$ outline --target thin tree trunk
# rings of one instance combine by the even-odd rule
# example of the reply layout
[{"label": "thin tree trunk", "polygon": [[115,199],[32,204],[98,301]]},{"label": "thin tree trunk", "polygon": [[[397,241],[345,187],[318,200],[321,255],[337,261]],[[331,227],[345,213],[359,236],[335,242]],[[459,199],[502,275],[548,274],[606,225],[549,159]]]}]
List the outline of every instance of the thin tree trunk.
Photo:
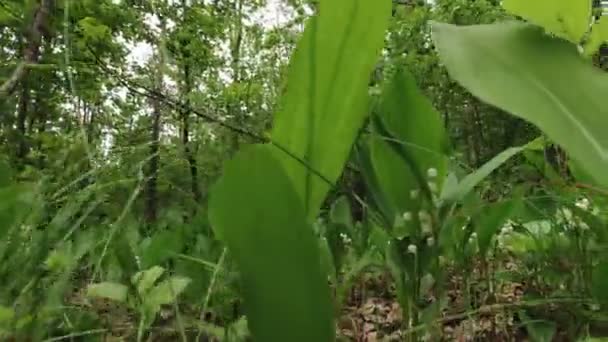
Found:
[{"label": "thin tree trunk", "polygon": [[95,130],[94,126],[96,117],[99,113],[101,104],[98,103],[90,108],[89,113],[89,118],[87,124],[87,131],[86,129],[87,137],[87,141],[90,142],[92,141]]},{"label": "thin tree trunk", "polygon": [[231,54],[232,54],[232,66],[233,76],[234,82],[241,82],[240,65],[241,49],[243,38],[243,26],[242,22],[243,18],[243,0],[237,0],[235,7],[235,11],[237,12],[238,20],[236,24],[236,35],[235,39],[233,43]]},{"label": "thin tree trunk", "polygon": [[475,124],[476,132],[474,139],[476,140],[476,145],[478,149],[477,151],[478,155],[478,164],[485,161],[485,156],[481,147],[485,146],[485,141],[483,129],[483,124],[482,119],[479,113],[479,110],[477,102],[473,102],[471,105],[474,123]]},{"label": "thin tree trunk", "polygon": [[[235,4],[235,10],[237,13],[238,21],[235,29],[236,31],[231,53],[232,61],[231,65],[233,76],[233,82],[236,84],[240,83],[242,77],[240,70],[241,49],[243,38],[243,26],[242,22],[243,18],[242,12],[243,0],[237,0]],[[234,106],[232,103],[228,108],[229,114],[234,115],[236,125],[240,127],[240,106]],[[239,135],[234,132],[232,141],[233,147],[233,151],[237,151],[239,147]]]},{"label": "thin tree trunk", "polygon": [[[158,215],[158,195],[157,191],[158,173],[160,162],[159,149],[160,151],[160,138],[161,116],[161,105],[159,100],[155,98],[151,100],[152,109],[153,109],[151,121],[151,141],[149,153],[150,160],[148,166],[146,189],[146,198],[145,219],[147,224],[153,224],[156,222]],[[162,78],[155,80],[155,85],[156,91],[160,93],[162,86]]]},{"label": "thin tree trunk", "polygon": [[23,164],[25,163],[25,158],[28,153],[27,138],[26,123],[28,115],[28,111],[30,99],[30,91],[29,86],[25,80],[21,80],[22,87],[21,96],[20,96],[18,113],[16,126],[17,124],[18,139],[17,156],[20,162]]},{"label": "thin tree trunk", "polygon": [[[151,140],[149,154],[150,159],[148,164],[147,181],[145,191],[145,203],[146,203],[144,216],[147,224],[150,225],[156,223],[158,216],[158,176],[160,165],[160,142],[161,120],[161,102],[156,96],[151,99],[152,112],[151,121]],[[153,77],[154,81],[154,89],[156,93],[161,94],[163,90],[163,86],[165,61],[163,51],[161,47],[166,27],[165,19],[161,16],[161,36],[158,45],[158,63]]]},{"label": "thin tree trunk", "polygon": [[479,145],[477,139],[477,134],[475,131],[475,120],[471,109],[471,105],[467,100],[465,103],[465,108],[464,112],[465,122],[466,129],[465,130],[466,138],[468,143],[469,157],[468,161],[469,165],[476,168],[479,165],[480,151]]},{"label": "thin tree trunk", "polygon": [[[37,120],[37,130],[39,138],[36,147],[38,151],[42,151],[43,145],[41,137],[46,130],[47,122],[47,114],[48,110],[42,106],[41,92],[40,89],[35,93],[35,99],[36,105],[35,112]],[[44,168],[45,162],[45,153],[39,153],[39,157],[37,161],[39,168]],[[33,126],[31,129],[33,133]]]},{"label": "thin tree trunk", "polygon": [[196,159],[190,145],[190,103],[191,81],[190,68],[187,61],[184,61],[184,87],[183,94],[185,98],[184,105],[181,115],[182,123],[182,140],[185,156],[188,162],[191,180],[191,189],[194,200],[198,203],[200,203],[202,197],[198,182],[198,169]]},{"label": "thin tree trunk", "polygon": [[[203,198],[199,187],[198,176],[198,168],[196,158],[192,150],[190,142],[190,96],[192,89],[192,80],[189,55],[185,49],[182,53],[183,63],[183,95],[185,105],[181,111],[182,131],[182,142],[184,150],[184,155],[188,162],[190,175],[191,190],[194,200],[199,204]],[[182,0],[183,20],[185,21],[188,8],[185,0]]]}]

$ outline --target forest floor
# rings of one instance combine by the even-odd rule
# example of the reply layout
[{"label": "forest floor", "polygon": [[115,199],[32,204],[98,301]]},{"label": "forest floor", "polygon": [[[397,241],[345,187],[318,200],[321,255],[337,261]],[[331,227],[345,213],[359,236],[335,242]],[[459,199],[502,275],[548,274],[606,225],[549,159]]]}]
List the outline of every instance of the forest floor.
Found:
[{"label": "forest floor", "polygon": [[[450,269],[444,307],[439,317],[430,321],[417,323],[416,327],[408,330],[404,329],[402,310],[397,300],[392,280],[387,275],[376,271],[362,274],[359,280],[353,288],[337,322],[338,341],[368,342],[383,341],[409,341],[408,337],[416,333],[417,340],[428,341],[532,341],[537,339],[530,339],[525,325],[522,321],[522,309],[535,308],[542,316],[555,320],[554,311],[565,311],[565,305],[549,301],[532,305],[524,299],[527,292],[538,292],[532,286],[525,283],[505,280],[496,281],[494,290],[488,292],[488,283],[480,269],[480,265],[476,265],[472,277],[466,281],[462,278],[461,273]],[[199,334],[201,320],[197,312],[181,306],[179,318],[175,316],[173,307],[164,308],[151,331],[151,336],[147,341],[183,341],[182,331],[186,333],[187,341],[217,341],[207,336],[222,334],[221,322],[217,321],[203,329],[205,333]],[[71,301],[75,305],[87,308],[96,312],[97,316],[102,318],[104,329],[99,329],[102,340],[110,342],[135,340],[137,325],[136,315],[113,303],[102,300],[80,302],[86,295],[76,293]],[[558,323],[552,341],[572,341],[567,336],[567,331]],[[432,303],[436,300],[431,289],[427,295],[427,303]],[[512,261],[507,261],[502,267],[513,268],[519,267]],[[215,321],[210,317],[206,317],[206,321]],[[180,330],[180,325],[187,328]]]},{"label": "forest floor", "polygon": [[[451,269],[443,307],[440,316],[426,322],[419,322],[413,329],[404,329],[402,310],[396,298],[395,291],[388,284],[392,282],[384,276],[368,274],[364,276],[354,289],[339,321],[338,334],[343,341],[369,342],[380,341],[409,341],[408,337],[417,334],[415,340],[430,341],[533,341],[574,341],[572,329],[579,329],[574,321],[581,307],[580,303],[574,304],[566,300],[562,302],[548,295],[553,289],[540,290],[533,284],[533,280],[520,282],[507,280],[494,281],[493,288],[490,292],[487,280],[478,262],[474,268],[473,277],[467,281],[463,279],[460,272]],[[523,267],[512,260],[502,262],[502,269],[509,269],[512,273]],[[547,322],[557,322],[552,327],[551,337],[546,338],[542,336],[546,332]],[[530,336],[529,324],[536,324],[534,336]],[[432,303],[436,300],[431,292],[427,296],[427,303]],[[534,319],[529,318],[529,312],[534,314]],[[547,299],[529,300],[542,297]]]}]

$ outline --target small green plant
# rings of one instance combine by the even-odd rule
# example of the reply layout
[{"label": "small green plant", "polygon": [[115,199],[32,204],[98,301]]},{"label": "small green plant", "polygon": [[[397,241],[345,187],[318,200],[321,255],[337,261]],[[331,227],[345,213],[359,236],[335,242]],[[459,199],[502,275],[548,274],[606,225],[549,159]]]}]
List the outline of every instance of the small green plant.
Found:
[{"label": "small green plant", "polygon": [[178,297],[186,288],[191,281],[189,278],[178,276],[170,276],[165,279],[160,280],[166,271],[163,267],[158,266],[154,266],[149,269],[137,273],[132,276],[130,284],[126,285],[118,283],[108,282],[95,283],[88,286],[86,294],[90,297],[103,298],[111,300],[125,305],[139,314],[138,341],[142,340],[144,332],[154,321],[161,310],[162,306],[174,303]]}]

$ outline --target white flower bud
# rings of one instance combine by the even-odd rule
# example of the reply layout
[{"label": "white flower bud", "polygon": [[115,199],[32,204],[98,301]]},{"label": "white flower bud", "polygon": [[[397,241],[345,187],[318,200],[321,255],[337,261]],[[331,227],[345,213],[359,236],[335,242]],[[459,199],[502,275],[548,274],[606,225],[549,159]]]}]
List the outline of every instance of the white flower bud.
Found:
[{"label": "white flower bud", "polygon": [[421,210],[420,212],[419,210],[418,216],[419,220],[423,223],[429,223],[431,222],[431,218],[430,214],[426,211],[425,210]]},{"label": "white flower bud", "polygon": [[435,242],[435,239],[433,237],[429,237],[427,240],[427,245],[430,247],[434,246]]},{"label": "white flower bud", "polygon": [[587,198],[583,198],[581,199],[574,204],[579,208],[584,210],[588,210],[590,206],[590,203],[588,199]]},{"label": "white flower bud", "polygon": [[430,168],[427,170],[427,174],[428,178],[434,178],[438,176],[438,172],[436,168]]},{"label": "white flower bud", "polygon": [[440,255],[438,258],[439,264],[440,266],[444,266],[447,265],[447,260],[444,256]]},{"label": "white flower bud", "polygon": [[406,221],[410,221],[412,220],[412,216],[411,212],[407,211],[409,212],[404,212],[402,215],[403,220]]},{"label": "white flower bud", "polygon": [[407,249],[408,251],[408,253],[415,254],[417,253],[417,246],[412,244],[410,244]]},{"label": "white flower bud", "polygon": [[430,223],[426,222],[421,224],[421,230],[423,234],[428,235],[429,235],[433,233],[432,225]]}]

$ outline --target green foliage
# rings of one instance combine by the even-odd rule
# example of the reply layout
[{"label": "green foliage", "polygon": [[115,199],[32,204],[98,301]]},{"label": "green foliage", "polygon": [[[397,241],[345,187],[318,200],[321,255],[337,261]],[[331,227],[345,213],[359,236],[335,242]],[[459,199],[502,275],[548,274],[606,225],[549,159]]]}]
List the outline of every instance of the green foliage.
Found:
[{"label": "green foliage", "polygon": [[[273,154],[270,146],[258,145],[242,150],[233,160],[226,164],[222,178],[214,187],[210,205],[210,219],[218,235],[227,245],[240,269],[244,288],[244,297],[250,328],[254,337],[259,340],[320,341],[332,341],[335,334],[332,323],[329,290],[320,268],[318,246],[314,239],[311,227],[307,224],[306,215],[302,201],[280,163]],[[239,208],[236,216],[233,208]]]},{"label": "green foliage", "polygon": [[482,210],[473,220],[475,225],[477,236],[477,242],[479,250],[479,254],[483,256],[486,255],[493,237],[497,234],[504,225],[508,219],[514,216],[514,214],[519,208],[521,201],[517,199],[508,200],[490,205]]},{"label": "green foliage", "polygon": [[605,17],[602,17],[591,27],[591,31],[587,40],[584,46],[584,50],[586,55],[591,55],[596,53],[602,44],[608,41],[608,21]]},{"label": "green foliage", "polygon": [[[359,130],[367,114],[368,100],[366,87],[375,62],[379,55],[390,15],[390,1],[379,2],[357,1],[331,1],[321,3],[319,11],[323,14],[310,20],[291,60],[286,92],[283,97],[273,123],[272,140],[281,150],[286,149],[290,154],[281,152],[280,159],[304,204],[310,220],[315,216],[330,187],[327,181],[334,182],[340,174]],[[303,166],[294,156],[305,162],[308,167]],[[325,181],[313,173],[311,169],[323,176]]]},{"label": "green foliage", "polygon": [[[449,0],[421,1],[294,1],[225,0],[207,1],[56,0],[44,19],[44,0],[0,0],[0,86],[16,75],[14,90],[0,101],[0,339],[40,341],[119,338],[125,340],[327,341],[338,340],[427,340],[486,339],[574,340],[605,334],[608,226],[605,129],[607,124],[601,96],[606,92],[605,20],[589,1]],[[37,55],[18,73],[27,52]],[[265,140],[269,144],[244,147]],[[530,23],[513,22],[514,16]]]},{"label": "green foliage", "polygon": [[87,289],[87,295],[93,297],[104,298],[109,299],[120,302],[124,302],[127,300],[128,288],[127,286],[120,284],[108,282],[102,282],[104,283],[91,284]]},{"label": "green foliage", "polygon": [[534,320],[529,317],[524,311],[520,311],[519,314],[533,342],[548,342],[553,341],[556,331],[556,326],[554,322],[550,322]]},{"label": "green foliage", "polygon": [[526,149],[526,145],[521,147],[512,147],[502,152],[486,163],[477,170],[467,175],[459,182],[456,180],[450,187],[446,187],[441,194],[441,200],[447,204],[458,202],[462,200],[481,182],[485,179],[493,172],[514,156]]},{"label": "green foliage", "polygon": [[531,2],[523,0],[505,0],[503,6],[506,10],[535,24],[544,27],[548,32],[569,40],[575,43],[579,43],[589,28],[589,24],[591,19],[592,1],[582,0],[542,0]]},{"label": "green foliage", "polygon": [[593,292],[595,296],[599,299],[601,303],[608,303],[608,296],[606,292],[606,286],[608,286],[608,263],[602,262],[594,267],[593,276]]},{"label": "green foliage", "polygon": [[[508,111],[533,123],[543,130],[549,138],[563,146],[594,178],[600,185],[608,185],[605,170],[607,166],[606,142],[604,138],[603,128],[608,126],[606,111],[600,100],[608,89],[607,77],[580,57],[574,45],[545,35],[537,28],[526,24],[511,22],[499,24],[464,27],[441,24],[434,24],[434,38],[443,60],[453,77],[482,100]],[[546,56],[550,50],[552,58],[548,60]]]},{"label": "green foliage", "polygon": [[92,297],[103,298],[118,302],[126,305],[140,314],[141,326],[148,328],[160,311],[162,306],[173,303],[177,300],[179,295],[183,293],[191,281],[189,278],[178,276],[172,276],[158,282],[159,278],[165,273],[165,269],[158,266],[137,273],[131,277],[131,283],[128,285],[110,282],[106,282],[91,284],[87,287],[87,296]]},{"label": "green foliage", "polygon": [[[440,116],[428,101],[418,90],[416,83],[409,73],[402,70],[395,73],[394,77],[387,85],[379,104],[375,130],[370,137],[370,160],[373,165],[374,177],[378,183],[375,196],[384,196],[380,203],[387,203],[390,207],[388,220],[399,217],[405,212],[416,213],[433,205],[432,193],[438,193],[447,168],[447,145]],[[421,199],[427,203],[419,207]]]}]

